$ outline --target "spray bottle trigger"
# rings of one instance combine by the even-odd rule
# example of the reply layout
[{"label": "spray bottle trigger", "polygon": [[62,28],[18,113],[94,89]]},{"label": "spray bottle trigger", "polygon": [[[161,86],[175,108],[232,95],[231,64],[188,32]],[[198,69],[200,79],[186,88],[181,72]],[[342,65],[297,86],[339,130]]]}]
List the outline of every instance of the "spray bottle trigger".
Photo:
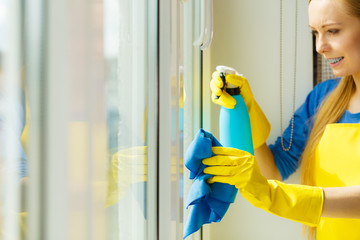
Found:
[{"label": "spray bottle trigger", "polygon": [[[223,87],[222,85],[221,91],[223,91],[225,87],[226,83],[225,77],[225,73],[223,72],[219,72],[219,75],[223,82]],[[215,96],[215,99],[219,99],[220,96]]]}]

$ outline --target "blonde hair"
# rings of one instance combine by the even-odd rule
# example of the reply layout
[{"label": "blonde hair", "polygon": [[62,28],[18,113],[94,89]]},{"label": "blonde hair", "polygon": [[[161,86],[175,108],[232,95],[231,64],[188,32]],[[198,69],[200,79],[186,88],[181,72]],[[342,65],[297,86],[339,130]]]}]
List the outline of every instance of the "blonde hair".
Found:
[{"label": "blonde hair", "polygon": [[350,100],[352,94],[355,90],[355,84],[352,76],[348,76],[341,79],[339,84],[333,92],[328,95],[319,108],[315,116],[314,124],[309,137],[301,158],[301,183],[309,185],[314,185],[313,172],[313,162],[315,150],[318,144],[327,124],[331,123],[335,123],[341,118],[345,111],[347,107]]},{"label": "blonde hair", "polygon": [[[319,108],[315,116],[315,121],[309,137],[305,148],[301,157],[301,182],[302,184],[314,186],[315,185],[313,168],[315,152],[317,146],[324,131],[327,124],[331,123],[335,123],[341,118],[345,111],[347,107],[350,100],[351,96],[355,89],[355,84],[352,76],[349,76],[342,78],[339,84],[332,93],[328,95]],[[305,231],[311,240],[315,230],[316,229],[305,226]]]}]

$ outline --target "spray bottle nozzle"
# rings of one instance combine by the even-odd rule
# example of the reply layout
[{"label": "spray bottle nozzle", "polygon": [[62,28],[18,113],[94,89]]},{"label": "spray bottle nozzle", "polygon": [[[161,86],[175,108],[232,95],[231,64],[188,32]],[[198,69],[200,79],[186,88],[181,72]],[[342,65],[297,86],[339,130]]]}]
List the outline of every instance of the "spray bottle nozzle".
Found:
[{"label": "spray bottle nozzle", "polygon": [[[230,96],[239,95],[240,93],[240,88],[229,83],[226,83],[225,76],[227,74],[235,74],[240,75],[242,74],[238,74],[236,70],[232,68],[225,66],[220,65],[216,67],[216,69],[219,73],[219,75],[221,78],[223,82],[223,87],[221,88],[222,92],[225,88],[226,86],[226,91]],[[217,96],[215,98],[217,99],[221,96]]]},{"label": "spray bottle nozzle", "polygon": [[[223,82],[223,87],[222,85],[221,91],[223,91],[225,87],[226,83],[225,77],[225,73],[223,72],[219,72],[219,75]],[[219,99],[220,96],[215,96],[215,99]]]},{"label": "spray bottle nozzle", "polygon": [[227,85],[226,91],[229,95],[233,96],[234,95],[239,95],[240,93],[240,88],[235,86],[231,84],[227,84],[226,82],[225,77],[225,73],[223,72],[219,72],[219,76],[220,76],[223,82],[223,87],[220,89],[223,91],[226,85]]},{"label": "spray bottle nozzle", "polygon": [[221,78],[223,82],[223,85],[221,89],[223,91],[226,85],[225,74],[224,72],[220,72],[219,75]]}]

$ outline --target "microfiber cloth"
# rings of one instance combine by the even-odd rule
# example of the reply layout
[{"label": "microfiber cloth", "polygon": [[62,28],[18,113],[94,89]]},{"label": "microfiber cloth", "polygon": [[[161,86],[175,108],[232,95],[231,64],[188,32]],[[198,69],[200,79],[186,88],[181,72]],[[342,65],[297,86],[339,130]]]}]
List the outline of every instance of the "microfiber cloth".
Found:
[{"label": "microfiber cloth", "polygon": [[220,183],[209,184],[205,181],[213,175],[204,174],[203,171],[206,167],[202,162],[203,158],[208,158],[214,156],[212,149],[213,146],[222,146],[216,138],[210,133],[202,129],[200,129],[186,151],[185,160],[185,165],[190,171],[190,179],[194,179],[193,183],[190,189],[186,204],[186,208],[191,206],[184,229],[183,236],[184,240],[188,236],[200,229],[202,225],[214,222],[218,222],[222,219],[229,207],[234,201],[238,190],[232,185]]}]

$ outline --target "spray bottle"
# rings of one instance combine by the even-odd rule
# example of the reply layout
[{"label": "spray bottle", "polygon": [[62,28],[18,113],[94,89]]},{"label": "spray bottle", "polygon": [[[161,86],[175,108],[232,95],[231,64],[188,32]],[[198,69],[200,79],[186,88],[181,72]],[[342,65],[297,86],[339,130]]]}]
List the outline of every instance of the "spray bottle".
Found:
[{"label": "spray bottle", "polygon": [[235,148],[246,151],[254,155],[251,131],[250,119],[246,105],[240,93],[239,87],[233,85],[225,82],[225,75],[230,74],[238,74],[235,69],[224,66],[217,66],[216,69],[218,71],[221,78],[224,83],[224,87],[227,93],[228,93],[236,100],[236,104],[234,108],[230,109],[223,107],[220,108],[219,123],[220,143],[225,147],[230,147]]}]

